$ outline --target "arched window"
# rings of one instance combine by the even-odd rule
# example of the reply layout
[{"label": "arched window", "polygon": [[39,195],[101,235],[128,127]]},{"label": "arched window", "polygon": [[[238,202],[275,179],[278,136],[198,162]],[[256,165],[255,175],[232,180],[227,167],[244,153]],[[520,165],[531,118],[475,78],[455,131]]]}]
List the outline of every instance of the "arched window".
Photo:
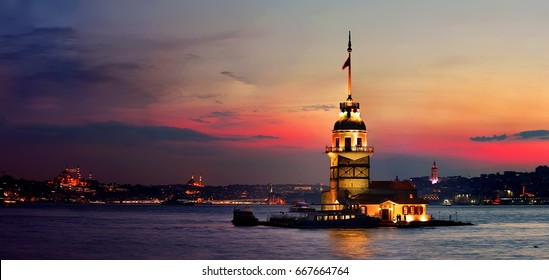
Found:
[{"label": "arched window", "polygon": [[413,215],[415,214],[415,207],[414,206],[410,206],[410,214]]},{"label": "arched window", "polygon": [[403,206],[402,209],[403,215],[407,215],[408,213],[408,207],[407,206]]}]

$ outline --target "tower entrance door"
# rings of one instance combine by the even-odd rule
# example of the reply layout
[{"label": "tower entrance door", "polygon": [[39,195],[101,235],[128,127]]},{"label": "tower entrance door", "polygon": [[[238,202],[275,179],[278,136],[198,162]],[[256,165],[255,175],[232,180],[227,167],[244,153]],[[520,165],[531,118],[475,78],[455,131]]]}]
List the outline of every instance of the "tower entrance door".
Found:
[{"label": "tower entrance door", "polygon": [[381,212],[381,220],[386,221],[390,220],[389,215],[389,209],[382,209]]},{"label": "tower entrance door", "polygon": [[351,145],[351,138],[349,137],[345,137],[345,151],[350,151],[352,150]]}]

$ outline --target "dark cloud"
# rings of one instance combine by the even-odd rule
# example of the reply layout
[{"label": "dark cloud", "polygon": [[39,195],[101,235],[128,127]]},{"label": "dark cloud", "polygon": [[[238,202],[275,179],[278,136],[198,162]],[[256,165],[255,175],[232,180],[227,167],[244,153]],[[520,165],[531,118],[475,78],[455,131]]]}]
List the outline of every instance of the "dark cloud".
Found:
[{"label": "dark cloud", "polygon": [[232,111],[214,111],[207,114],[200,116],[197,118],[192,118],[191,120],[195,122],[204,123],[209,123],[213,121],[213,120],[225,122],[229,119],[232,120],[241,118],[239,117],[241,116],[237,113]]},{"label": "dark cloud", "polygon": [[211,122],[207,120],[202,118],[192,118],[189,120],[199,123],[209,123]]},{"label": "dark cloud", "polygon": [[240,142],[254,142],[266,140],[271,140],[278,139],[280,138],[278,136],[266,135],[259,134],[261,135],[253,135],[249,136],[243,135],[237,135],[225,137],[223,139],[227,141]]},{"label": "dark cloud", "polygon": [[236,80],[246,84],[253,84],[250,82],[245,78],[237,75],[230,71],[223,71],[219,73],[228,77],[230,77]]},{"label": "dark cloud", "polygon": [[469,138],[472,141],[480,142],[503,141],[509,141],[516,140],[514,141],[535,140],[549,140],[549,130],[532,130],[528,131],[524,131],[513,134],[510,136],[505,135],[507,134],[488,136],[478,136]]},{"label": "dark cloud", "polygon": [[217,118],[234,117],[239,115],[235,112],[231,111],[214,111],[204,117],[211,118]]},{"label": "dark cloud", "polygon": [[533,130],[529,131],[524,131],[513,135],[519,140],[540,139],[543,140],[549,140],[549,130]]},{"label": "dark cloud", "polygon": [[132,61],[120,61],[105,59],[97,59],[97,57],[108,57],[114,55],[105,52],[102,48],[95,45],[83,44],[79,41],[80,36],[76,29],[69,27],[46,27],[42,28],[33,28],[23,33],[0,36],[0,74],[0,80],[5,86],[3,94],[5,102],[0,105],[0,109],[8,111],[13,115],[22,114],[33,114],[33,106],[39,106],[45,102],[48,106],[54,104],[55,109],[80,107],[94,110],[98,113],[110,108],[143,106],[155,101],[156,98],[136,85],[135,72],[147,70],[149,66]]},{"label": "dark cloud", "polygon": [[206,99],[204,100],[216,98],[221,96],[224,94],[214,93],[207,93],[203,94],[199,94],[195,95],[196,98],[201,99]]},{"label": "dark cloud", "polygon": [[33,26],[38,25],[43,26],[47,24],[56,23],[52,25],[62,25],[72,21],[71,16],[80,5],[77,1],[53,0],[47,2],[36,0],[18,0],[16,1],[4,0],[0,2],[0,34],[18,34],[31,30]]},{"label": "dark cloud", "polygon": [[275,136],[263,135],[242,136],[242,135],[222,137],[209,135],[192,129],[163,126],[139,126],[116,122],[108,122],[71,125],[37,124],[11,125],[4,118],[0,118],[0,143],[5,142],[6,144],[15,143],[24,143],[43,144],[54,143],[58,144],[63,143],[71,143],[116,146],[137,146],[168,142],[181,143],[195,142],[198,143],[206,143],[215,141],[222,142],[233,142],[248,141],[253,142],[262,140],[279,139]]},{"label": "dark cloud", "polygon": [[[197,93],[186,88],[197,81],[186,79],[186,65],[202,58],[198,55],[183,51],[190,46],[213,43],[218,41],[249,35],[239,31],[218,33],[207,36],[182,38],[176,37],[150,39],[123,33],[114,37],[86,33],[85,29],[78,29],[68,26],[35,27],[32,20],[26,17],[19,28],[14,28],[7,32],[0,32],[0,82],[3,97],[0,106],[0,112],[12,117],[24,116],[24,120],[40,119],[43,114],[47,114],[48,120],[55,120],[72,114],[65,108],[79,108],[77,117],[81,118],[92,119],[100,115],[110,115],[119,109],[136,108],[144,108],[157,103],[191,102],[197,99],[210,100],[218,104],[223,104],[223,93]],[[13,12],[13,19],[19,19],[17,15],[36,8],[28,5]],[[226,72],[242,82],[249,83],[245,78]],[[173,66],[183,70],[182,72],[173,71]]]},{"label": "dark cloud", "polygon": [[192,102],[198,99],[201,100],[207,100],[217,104],[223,104],[222,99],[226,94],[220,93],[202,93],[191,92],[187,93],[183,93],[178,96],[179,97],[178,101],[181,102]]},{"label": "dark cloud", "polygon": [[505,134],[499,135],[499,136],[494,134],[493,136],[479,136],[471,137],[470,139],[471,141],[480,142],[484,142],[501,141],[506,140],[508,136]]},{"label": "dark cloud", "polygon": [[255,135],[248,138],[251,139],[264,140],[271,139],[279,139],[279,137],[275,136],[265,135],[261,135],[261,134],[259,135]]},{"label": "dark cloud", "polygon": [[181,142],[209,142],[223,139],[186,128],[181,128],[162,126],[138,126],[115,122],[105,122],[103,123],[95,123],[71,125],[36,124],[14,125],[6,125],[0,128],[0,134],[5,141],[15,143],[27,142],[38,143],[49,143],[70,142],[82,144],[125,145],[141,145],[150,143],[166,141]]},{"label": "dark cloud", "polygon": [[311,105],[303,106],[301,107],[303,111],[330,111],[334,109],[336,107],[332,105],[322,104],[318,104],[316,105]]}]

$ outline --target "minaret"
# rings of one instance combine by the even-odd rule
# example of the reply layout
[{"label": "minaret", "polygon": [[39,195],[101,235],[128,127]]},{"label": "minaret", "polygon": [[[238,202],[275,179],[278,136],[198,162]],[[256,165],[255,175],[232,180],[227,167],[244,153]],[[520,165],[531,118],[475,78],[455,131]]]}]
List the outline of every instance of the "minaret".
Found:
[{"label": "minaret", "polygon": [[81,176],[80,167],[78,163],[76,171],[77,172],[77,176],[79,183],[81,180]]},{"label": "minaret", "polygon": [[432,184],[436,184],[438,181],[439,180],[438,175],[438,168],[435,161],[434,161],[431,169],[431,173],[430,180],[432,183]]},{"label": "minaret", "polygon": [[322,197],[322,210],[331,210],[342,209],[346,203],[347,199],[359,194],[368,192],[370,181],[370,156],[373,155],[374,148],[368,145],[366,127],[360,116],[360,104],[352,100],[351,73],[351,36],[349,31],[348,53],[348,57],[343,66],[342,69],[348,68],[348,92],[346,101],[340,103],[340,109],[339,118],[334,125],[332,132],[332,145],[326,147],[325,151],[330,159],[330,190],[323,192]]}]

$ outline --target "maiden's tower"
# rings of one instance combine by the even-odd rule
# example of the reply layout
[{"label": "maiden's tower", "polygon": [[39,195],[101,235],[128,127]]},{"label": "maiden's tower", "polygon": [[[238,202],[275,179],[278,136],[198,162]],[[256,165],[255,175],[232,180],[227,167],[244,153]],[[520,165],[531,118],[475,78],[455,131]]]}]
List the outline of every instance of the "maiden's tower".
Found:
[{"label": "maiden's tower", "polygon": [[348,73],[347,82],[347,99],[339,104],[339,116],[333,127],[331,138],[331,145],[326,147],[325,151],[330,161],[330,189],[322,193],[322,210],[339,210],[358,205],[365,214],[381,218],[384,222],[415,221],[426,221],[431,218],[426,213],[427,201],[417,197],[417,190],[410,181],[371,181],[370,172],[371,163],[370,159],[374,152],[373,146],[369,146],[368,139],[368,131],[360,113],[360,103],[354,101],[352,95],[351,55],[352,51],[351,42],[351,36],[350,31],[347,51],[348,57],[341,70],[347,69]]}]

